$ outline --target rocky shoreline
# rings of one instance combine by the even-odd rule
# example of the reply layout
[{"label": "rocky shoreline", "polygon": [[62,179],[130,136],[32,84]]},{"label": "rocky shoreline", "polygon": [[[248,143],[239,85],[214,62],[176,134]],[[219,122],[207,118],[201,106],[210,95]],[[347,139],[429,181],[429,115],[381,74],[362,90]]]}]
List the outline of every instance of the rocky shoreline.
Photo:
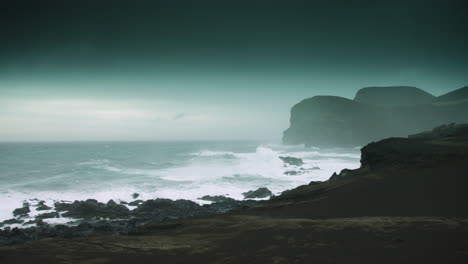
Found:
[{"label": "rocky shoreline", "polygon": [[[118,203],[112,200],[102,203],[90,198],[84,201],[64,202],[57,202],[51,207],[47,206],[44,201],[40,201],[35,205],[37,210],[47,210],[47,212],[38,215],[33,219],[28,221],[21,219],[29,214],[31,204],[25,202],[22,207],[14,210],[13,215],[17,217],[0,222],[0,227],[12,224],[21,224],[27,226],[22,228],[14,227],[15,228],[6,227],[0,231],[0,246],[47,238],[66,238],[81,237],[100,234],[127,235],[134,233],[136,229],[146,225],[156,224],[163,221],[196,217],[203,217],[226,213],[233,210],[248,208],[259,203],[255,198],[263,198],[273,195],[266,187],[244,193],[247,200],[237,200],[223,196],[206,196],[199,198],[213,203],[201,205],[192,201],[186,200],[154,199],[144,201],[136,200],[129,203],[124,202]],[[44,219],[63,217],[74,219],[65,224],[47,224]],[[131,210],[125,204],[135,207]]]},{"label": "rocky shoreline", "polygon": [[[69,201],[56,201],[52,204],[47,204],[44,200],[32,199],[23,202],[23,206],[12,211],[13,218],[0,222],[0,246],[47,238],[66,238],[83,237],[100,234],[123,235],[131,234],[137,229],[143,226],[155,224],[163,221],[223,214],[232,211],[246,209],[260,203],[260,199],[267,199],[275,195],[270,190],[264,187],[242,193],[244,200],[238,200],[225,196],[218,195],[214,196],[206,195],[197,199],[199,200],[212,203],[206,204],[200,204],[193,201],[180,199],[180,200],[161,199],[139,200],[139,193],[133,193],[131,202],[110,200],[105,203],[93,199]],[[301,166],[305,164],[302,159],[288,156],[280,156],[279,159],[283,161],[284,167],[289,168],[284,177],[301,174],[308,170]],[[67,223],[52,223],[57,219],[64,219]],[[39,213],[33,217],[29,216],[33,211]],[[313,171],[320,168],[312,167]]]},{"label": "rocky shoreline", "polygon": [[[403,138],[392,138],[370,143],[361,149],[361,168],[354,170],[343,170],[324,182],[313,182],[284,192],[265,201],[246,200],[238,201],[224,197],[208,196],[202,198],[214,202],[208,205],[199,205],[190,201],[157,199],[139,202],[136,208],[128,211],[115,202],[102,203],[92,200],[64,204],[60,203],[53,206],[72,216],[84,216],[83,222],[75,226],[38,226],[34,228],[3,230],[0,234],[0,241],[11,246],[0,247],[0,260],[4,263],[30,263],[34,261],[42,263],[125,263],[132,261],[143,263],[188,263],[389,263],[466,263],[468,259],[468,202],[466,167],[468,160],[468,125],[446,125],[427,132]],[[114,217],[110,220],[97,219],[96,215]],[[17,213],[28,211],[23,206]]]}]

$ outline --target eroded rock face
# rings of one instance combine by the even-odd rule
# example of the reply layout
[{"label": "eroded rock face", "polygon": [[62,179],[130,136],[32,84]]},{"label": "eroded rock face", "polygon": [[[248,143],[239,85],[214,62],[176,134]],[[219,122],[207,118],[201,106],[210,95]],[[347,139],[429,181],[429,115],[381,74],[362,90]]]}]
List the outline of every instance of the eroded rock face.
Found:
[{"label": "eroded rock face", "polygon": [[250,191],[243,193],[244,198],[246,199],[261,198],[265,198],[273,195],[271,191],[268,189],[264,187],[263,187],[256,190]]}]

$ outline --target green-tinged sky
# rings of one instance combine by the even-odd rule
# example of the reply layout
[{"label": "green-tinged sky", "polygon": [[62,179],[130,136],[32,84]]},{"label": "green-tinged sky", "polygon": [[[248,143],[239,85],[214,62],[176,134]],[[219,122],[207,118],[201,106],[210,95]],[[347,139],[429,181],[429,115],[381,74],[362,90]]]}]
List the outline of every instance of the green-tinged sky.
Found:
[{"label": "green-tinged sky", "polygon": [[288,127],[289,111],[294,104],[307,97],[328,94],[352,98],[359,88],[370,86],[405,85],[416,86],[437,95],[468,85],[468,3],[464,0],[328,1],[280,1],[276,0],[198,1],[62,1],[12,1],[0,7],[0,141],[137,140],[252,139],[279,140],[283,130]]}]

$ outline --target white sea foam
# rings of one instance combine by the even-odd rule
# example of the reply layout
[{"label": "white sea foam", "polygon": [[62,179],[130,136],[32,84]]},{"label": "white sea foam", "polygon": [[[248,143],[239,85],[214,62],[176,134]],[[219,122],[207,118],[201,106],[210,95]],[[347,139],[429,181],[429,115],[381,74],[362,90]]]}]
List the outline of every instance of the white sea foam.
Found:
[{"label": "white sea foam", "polygon": [[[358,168],[360,155],[356,149],[348,150],[331,150],[311,149],[300,146],[262,145],[252,151],[236,152],[228,150],[216,150],[208,149],[183,153],[180,160],[147,161],[143,164],[159,164],[171,162],[171,166],[133,167],[114,161],[111,157],[85,160],[74,163],[76,167],[63,174],[52,175],[45,178],[33,178],[26,183],[32,186],[37,183],[44,184],[52,182],[72,181],[65,189],[57,189],[53,187],[32,191],[20,190],[25,182],[13,182],[5,188],[0,188],[0,222],[13,217],[12,211],[22,206],[23,200],[32,203],[30,216],[26,221],[41,213],[48,212],[35,210],[35,205],[40,200],[44,200],[48,206],[52,206],[55,201],[67,201],[95,199],[101,202],[106,202],[112,199],[117,202],[134,200],[131,194],[136,193],[141,195],[137,198],[143,200],[159,198],[178,199],[186,199],[201,203],[207,203],[198,199],[205,195],[223,195],[237,199],[242,199],[244,192],[262,187],[266,187],[276,194],[309,182],[327,180],[333,173],[345,168]],[[278,156],[289,156],[303,159],[305,164],[301,166],[291,166],[284,163]],[[61,218],[44,220],[50,224],[66,223],[73,219]],[[300,171],[299,175],[285,175],[285,171]],[[9,226],[26,227],[17,224]],[[35,198],[39,200],[30,200]]]}]

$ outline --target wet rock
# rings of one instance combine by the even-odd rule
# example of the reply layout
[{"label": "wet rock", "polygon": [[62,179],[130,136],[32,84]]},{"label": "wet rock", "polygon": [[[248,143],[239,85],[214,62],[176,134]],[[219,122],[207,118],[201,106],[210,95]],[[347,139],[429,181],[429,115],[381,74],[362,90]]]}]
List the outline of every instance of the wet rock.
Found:
[{"label": "wet rock", "polygon": [[115,201],[111,199],[112,200],[109,200],[106,204],[106,206],[112,206],[110,207],[118,205]]},{"label": "wet rock", "polygon": [[301,174],[301,172],[295,171],[287,171],[283,173],[286,175],[296,175]]},{"label": "wet rock", "polygon": [[13,215],[16,217],[17,216],[27,216],[30,212],[29,203],[25,202],[24,204],[23,202],[23,206],[22,208],[18,208],[13,211]]},{"label": "wet rock", "polygon": [[2,222],[4,225],[9,224],[20,224],[24,222],[24,221],[19,219],[13,218],[11,219],[9,219]]},{"label": "wet rock", "polygon": [[264,187],[263,187],[256,190],[242,193],[245,199],[259,198],[263,198],[268,197],[273,195],[271,191],[268,189]]},{"label": "wet rock", "polygon": [[206,201],[219,202],[221,202],[236,201],[232,198],[231,198],[220,195],[213,196],[209,195],[206,195],[198,199]]},{"label": "wet rock", "polygon": [[133,193],[132,195],[133,199],[136,199],[141,195],[137,193]]},{"label": "wet rock", "polygon": [[134,201],[133,201],[129,203],[128,204],[128,205],[133,206],[137,206],[143,203],[143,200],[136,200]]},{"label": "wet rock", "polygon": [[129,217],[130,212],[126,206],[115,203],[112,199],[107,204],[101,203],[93,199],[89,199],[85,201],[75,201],[71,204],[67,203],[56,203],[54,208],[58,211],[68,211],[62,215],[66,217],[83,218],[87,219],[94,218],[122,218]]},{"label": "wet rock", "polygon": [[54,218],[58,218],[60,216],[59,213],[55,212],[49,212],[51,213],[46,213],[40,214],[36,216],[36,219],[41,219]]},{"label": "wet rock", "polygon": [[304,164],[303,160],[299,158],[292,157],[286,156],[280,156],[279,158],[287,165],[300,166]]},{"label": "wet rock", "polygon": [[[185,200],[178,200],[174,201],[167,199],[159,199],[144,201],[133,201],[138,202],[138,206],[135,210],[129,211],[124,205],[118,204],[111,200],[105,204],[91,199],[84,201],[76,201],[72,203],[58,202],[54,204],[56,210],[60,212],[67,211],[63,216],[79,218],[85,218],[74,223],[80,222],[76,226],[57,225],[49,225],[42,220],[51,216],[55,217],[59,214],[55,212],[40,215],[34,220],[29,221],[23,225],[37,224],[35,226],[20,229],[7,227],[0,231],[0,245],[10,245],[20,243],[31,240],[36,240],[46,238],[70,238],[109,234],[114,235],[122,235],[137,234],[144,226],[156,224],[162,221],[197,216],[204,216],[222,213],[232,210],[246,208],[254,206],[258,201],[251,200],[239,201],[226,197],[223,201],[213,202],[212,204],[201,206],[191,201]],[[120,218],[109,219],[113,216],[124,216]],[[98,220],[103,217],[110,218],[105,220]],[[18,218],[11,221],[17,222]]]},{"label": "wet rock", "polygon": [[27,222],[26,222],[22,225],[29,225],[34,224],[38,226],[43,226],[48,224],[44,222],[42,218],[37,218],[37,216],[35,220],[31,220]]},{"label": "wet rock", "polygon": [[45,201],[40,201],[37,205],[36,210],[40,211],[49,210],[53,208],[48,206],[45,203]]}]

